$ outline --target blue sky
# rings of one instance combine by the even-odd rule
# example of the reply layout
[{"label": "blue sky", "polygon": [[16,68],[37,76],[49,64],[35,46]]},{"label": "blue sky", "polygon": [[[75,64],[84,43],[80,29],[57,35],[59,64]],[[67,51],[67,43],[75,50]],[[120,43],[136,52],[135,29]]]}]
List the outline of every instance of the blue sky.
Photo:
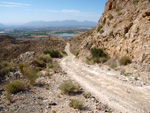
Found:
[{"label": "blue sky", "polygon": [[3,1],[0,0],[0,23],[11,24],[20,23],[24,23],[32,21],[51,21],[60,20],[58,21],[67,20],[75,20],[82,21],[86,20],[93,21],[97,22],[99,19],[104,10],[105,4],[107,0],[1,0]]}]

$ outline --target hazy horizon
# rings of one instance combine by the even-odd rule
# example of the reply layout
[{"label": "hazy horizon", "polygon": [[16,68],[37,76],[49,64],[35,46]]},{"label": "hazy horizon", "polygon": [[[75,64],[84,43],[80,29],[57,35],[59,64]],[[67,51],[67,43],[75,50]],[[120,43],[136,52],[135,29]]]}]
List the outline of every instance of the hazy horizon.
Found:
[{"label": "hazy horizon", "polygon": [[[88,21],[90,20],[77,21],[79,20],[58,20],[48,21],[41,20],[37,21],[31,21],[20,23],[4,23],[0,22],[0,24],[7,25],[21,25],[26,24],[32,22],[51,22],[60,21],[58,22],[67,21],[74,21],[83,22]],[[97,23],[97,21],[95,22],[96,21],[91,21],[89,22],[93,22]]]},{"label": "hazy horizon", "polygon": [[99,19],[101,15],[104,10],[104,7],[107,0],[100,1],[98,0],[89,0],[85,1],[75,0],[57,0],[53,1],[49,0],[42,1],[44,0],[21,0],[23,1],[17,0],[6,0],[4,1],[0,1],[0,14],[1,18],[0,19],[0,23],[10,25],[17,25],[26,23],[34,21],[57,21],[70,20],[85,21],[89,21],[98,22]]}]

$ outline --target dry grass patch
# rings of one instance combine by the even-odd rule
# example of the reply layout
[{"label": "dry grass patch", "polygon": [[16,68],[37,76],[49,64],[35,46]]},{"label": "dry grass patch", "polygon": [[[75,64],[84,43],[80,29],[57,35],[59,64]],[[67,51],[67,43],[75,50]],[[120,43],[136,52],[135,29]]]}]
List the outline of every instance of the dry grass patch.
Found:
[{"label": "dry grass patch", "polygon": [[62,93],[67,94],[72,94],[78,91],[79,90],[79,86],[74,84],[70,81],[67,81],[63,83],[59,86],[59,90],[60,89]]},{"label": "dry grass patch", "polygon": [[17,80],[18,81],[15,81],[6,86],[6,91],[9,93],[13,94],[17,93],[21,91],[24,91],[25,89],[25,83],[24,85],[21,81]]},{"label": "dry grass patch", "polygon": [[69,106],[74,108],[75,109],[82,109],[83,107],[83,101],[78,100],[76,99],[72,99],[69,104]]},{"label": "dry grass patch", "polygon": [[38,78],[38,74],[37,71],[29,67],[25,67],[27,68],[24,68],[23,72],[24,76],[28,79],[31,85],[33,85],[34,84],[36,79]]},{"label": "dry grass patch", "polygon": [[53,58],[62,58],[64,56],[57,50],[48,50],[44,51],[44,54],[48,54]]},{"label": "dry grass patch", "polygon": [[130,63],[131,63],[131,61],[130,57],[125,55],[126,56],[121,57],[120,62],[121,65],[126,65]]},{"label": "dry grass patch", "polygon": [[15,66],[16,65],[12,62],[10,62],[4,61],[0,63],[0,76],[2,77],[6,75],[9,75],[9,73]]}]

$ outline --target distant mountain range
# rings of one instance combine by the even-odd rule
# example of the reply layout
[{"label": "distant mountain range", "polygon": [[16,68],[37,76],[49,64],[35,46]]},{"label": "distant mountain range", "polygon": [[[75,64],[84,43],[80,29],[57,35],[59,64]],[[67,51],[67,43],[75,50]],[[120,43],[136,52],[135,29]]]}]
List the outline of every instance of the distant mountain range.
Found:
[{"label": "distant mountain range", "polygon": [[23,26],[30,27],[94,27],[98,24],[95,22],[89,21],[85,21],[81,22],[74,20],[65,20],[63,21],[46,21],[48,22],[44,21],[35,21],[24,24]]},{"label": "distant mountain range", "polygon": [[4,26],[4,25],[0,23],[0,28],[3,28]]}]

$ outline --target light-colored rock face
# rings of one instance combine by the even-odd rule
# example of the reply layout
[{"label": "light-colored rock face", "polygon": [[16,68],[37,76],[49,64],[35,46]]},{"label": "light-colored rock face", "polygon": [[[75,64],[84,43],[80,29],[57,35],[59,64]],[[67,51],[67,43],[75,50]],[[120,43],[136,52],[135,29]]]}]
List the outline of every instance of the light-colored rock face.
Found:
[{"label": "light-colored rock face", "polygon": [[[110,56],[120,57],[126,55],[130,56],[133,60],[140,62],[147,61],[150,59],[150,0],[140,0],[137,2],[138,0],[108,0],[107,4],[106,2],[105,10],[100,19],[97,26],[91,35],[87,36],[83,41],[81,45],[80,52],[79,56],[87,56],[84,54],[87,54],[88,56],[88,52],[85,53],[85,48],[89,50],[92,46],[95,46],[99,48],[103,48],[107,51]],[[101,28],[98,32],[97,30],[101,25]]]}]

